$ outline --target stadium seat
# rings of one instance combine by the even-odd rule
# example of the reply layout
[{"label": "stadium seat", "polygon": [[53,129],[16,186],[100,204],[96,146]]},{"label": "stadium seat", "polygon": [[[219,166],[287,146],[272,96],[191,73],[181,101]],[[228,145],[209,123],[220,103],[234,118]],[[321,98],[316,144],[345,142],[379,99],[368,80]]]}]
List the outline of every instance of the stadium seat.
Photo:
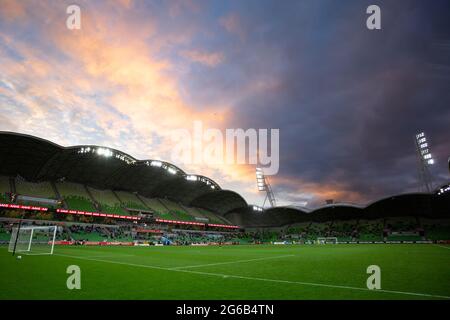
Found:
[{"label": "stadium seat", "polygon": [[152,199],[141,196],[141,198],[148,207],[154,212],[155,216],[162,219],[173,220],[177,220],[169,211],[169,209],[164,206],[160,201],[159,199],[153,198]]},{"label": "stadium seat", "polygon": [[422,219],[422,226],[425,232],[426,239],[433,240],[450,240],[450,219]]},{"label": "stadium seat", "polygon": [[177,203],[173,201],[166,199],[160,199],[160,200],[169,211],[175,218],[176,220],[187,221],[192,221],[196,219],[191,215],[183,208]]},{"label": "stadium seat", "polygon": [[112,190],[101,190],[90,187],[87,188],[94,199],[100,206],[100,211],[105,213],[123,215],[129,215],[130,213],[123,208],[121,203],[119,199],[115,196]]},{"label": "stadium seat", "polygon": [[94,212],[99,211],[95,207],[90,198],[83,185],[69,182],[56,182],[56,187],[61,196],[67,205],[68,209],[86,211],[90,212]]},{"label": "stadium seat", "polygon": [[231,224],[223,218],[219,216],[208,210],[201,208],[197,208],[198,212],[204,216],[204,217],[208,218],[210,223],[221,224]]},{"label": "stadium seat", "polygon": [[383,219],[377,219],[375,220],[360,220],[359,219],[357,228],[359,236],[358,235],[358,240],[363,241],[382,241],[383,239],[383,235],[384,223]]},{"label": "stadium seat", "polygon": [[49,181],[37,182],[35,183],[26,181],[22,178],[19,177],[15,179],[16,192],[21,195],[31,196],[49,199],[58,199]]},{"label": "stadium seat", "polygon": [[149,210],[141,201],[135,194],[129,192],[121,191],[115,191],[116,194],[125,208],[135,209],[136,210]]}]

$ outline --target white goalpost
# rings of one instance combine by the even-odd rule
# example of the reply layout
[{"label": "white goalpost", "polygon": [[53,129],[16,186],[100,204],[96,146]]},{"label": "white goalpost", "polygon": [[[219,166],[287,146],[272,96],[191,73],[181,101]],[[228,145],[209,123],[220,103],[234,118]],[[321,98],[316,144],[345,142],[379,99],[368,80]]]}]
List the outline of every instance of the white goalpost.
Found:
[{"label": "white goalpost", "polygon": [[318,237],[316,241],[317,244],[338,244],[338,241],[337,237]]},{"label": "white goalpost", "polygon": [[23,253],[37,255],[53,254],[55,241],[57,230],[57,226],[22,226],[13,229],[12,232],[9,244],[8,251],[14,253]]}]

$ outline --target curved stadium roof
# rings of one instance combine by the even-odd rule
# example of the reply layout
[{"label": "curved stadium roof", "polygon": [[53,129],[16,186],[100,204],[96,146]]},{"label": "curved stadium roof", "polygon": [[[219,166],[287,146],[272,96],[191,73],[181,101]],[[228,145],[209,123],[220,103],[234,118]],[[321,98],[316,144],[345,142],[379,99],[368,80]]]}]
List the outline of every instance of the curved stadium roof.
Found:
[{"label": "curved stadium roof", "polygon": [[332,219],[370,219],[396,215],[444,216],[450,207],[450,191],[443,196],[425,193],[414,193],[391,196],[363,205],[344,203],[329,204],[312,210],[307,208],[292,206],[284,206],[266,209],[262,212],[253,212],[241,195],[233,191],[221,189],[219,185],[208,177],[196,175],[196,181],[187,180],[192,176],[170,163],[157,160],[139,160],[119,150],[92,145],[64,147],[43,139],[28,135],[0,131],[0,175],[15,176],[19,175],[30,181],[39,181],[64,179],[103,189],[121,190],[138,193],[147,197],[167,198],[181,202],[186,205],[205,208],[220,214],[234,223],[243,226],[258,226],[262,227],[281,226],[309,221],[324,221]]},{"label": "curved stadium roof", "polygon": [[[92,145],[64,147],[43,139],[28,135],[9,132],[0,132],[0,175],[15,176],[19,175],[30,181],[43,181],[47,180],[56,181],[62,179],[69,181],[85,184],[102,189],[122,190],[132,192],[136,192],[147,197],[167,198],[182,202],[183,204],[201,207],[223,214],[229,211],[248,207],[246,201],[236,192],[221,189],[216,182],[205,176],[188,174],[173,164],[157,160],[139,160],[121,151],[110,148]],[[195,176],[195,181],[189,180]]]},{"label": "curved stadium roof", "polygon": [[276,207],[267,209],[259,213],[253,213],[248,211],[234,212],[230,212],[225,215],[226,218],[234,223],[244,226],[261,227],[280,227],[293,224],[315,222],[322,222],[336,220],[367,219],[377,219],[393,217],[412,216],[416,216],[434,218],[448,218],[450,206],[450,192],[440,195],[437,193],[409,193],[392,196],[377,200],[366,205],[359,205],[342,203],[338,203],[327,205],[311,210],[290,206]]}]

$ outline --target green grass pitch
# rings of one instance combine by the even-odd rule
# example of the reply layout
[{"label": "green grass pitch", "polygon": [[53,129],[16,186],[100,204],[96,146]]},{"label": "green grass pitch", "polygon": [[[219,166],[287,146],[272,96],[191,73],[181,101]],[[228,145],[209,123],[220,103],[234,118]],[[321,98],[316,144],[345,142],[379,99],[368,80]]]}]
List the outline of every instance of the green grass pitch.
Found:
[{"label": "green grass pitch", "polygon": [[[33,256],[21,254],[22,259],[13,258],[5,246],[0,247],[0,299],[275,299],[450,299],[450,246],[417,244],[389,245],[291,245],[219,246],[198,247],[194,246],[138,247],[74,247],[56,246],[54,255]],[[366,270],[369,265],[378,265],[381,269],[381,290],[368,290],[366,286],[367,275]],[[66,286],[67,275],[66,270],[69,265],[78,265],[81,269],[81,290],[69,290]]]}]

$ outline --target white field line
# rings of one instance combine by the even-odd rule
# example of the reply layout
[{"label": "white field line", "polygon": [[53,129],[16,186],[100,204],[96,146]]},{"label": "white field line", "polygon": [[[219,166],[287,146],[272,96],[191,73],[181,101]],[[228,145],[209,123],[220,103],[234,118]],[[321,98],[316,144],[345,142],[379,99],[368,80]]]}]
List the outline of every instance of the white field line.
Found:
[{"label": "white field line", "polygon": [[450,249],[450,246],[446,246],[434,244],[434,246],[440,247],[446,249]]},{"label": "white field line", "polygon": [[219,277],[226,278],[231,278],[278,283],[295,284],[300,285],[332,288],[352,290],[362,291],[379,292],[405,295],[426,297],[446,299],[450,299],[450,296],[445,296],[430,294],[410,292],[397,291],[380,289],[375,290],[371,290],[366,288],[346,286],[306,282],[271,279],[252,277],[214,273],[177,269],[155,266],[139,264],[121,262],[105,260],[95,259],[91,259],[83,257],[69,255],[59,254],[53,254],[59,256],[92,261],[137,267],[161,270],[176,272],[180,272],[203,275]]},{"label": "white field line", "polygon": [[286,255],[270,257],[260,258],[251,259],[243,260],[239,260],[224,262],[205,264],[184,266],[169,268],[172,270],[176,270],[190,268],[202,267],[213,266],[231,264],[241,263],[257,261],[262,261],[266,260],[277,259],[295,256],[291,254],[292,255]]},{"label": "white field line", "polygon": [[115,255],[101,255],[89,256],[89,258],[111,258],[120,257],[118,258],[125,257],[131,257],[136,255],[128,254],[117,254]]},{"label": "white field line", "polygon": [[[107,251],[91,250],[91,247],[74,247],[81,250],[77,251],[78,252],[82,254],[85,253],[91,254],[92,253],[96,253],[100,256],[101,254],[105,255],[108,254],[115,255],[119,255],[122,253],[116,253],[112,251]],[[67,251],[67,247],[62,246],[60,247],[54,247],[57,248],[59,252],[73,252],[73,250],[69,249]]]}]

